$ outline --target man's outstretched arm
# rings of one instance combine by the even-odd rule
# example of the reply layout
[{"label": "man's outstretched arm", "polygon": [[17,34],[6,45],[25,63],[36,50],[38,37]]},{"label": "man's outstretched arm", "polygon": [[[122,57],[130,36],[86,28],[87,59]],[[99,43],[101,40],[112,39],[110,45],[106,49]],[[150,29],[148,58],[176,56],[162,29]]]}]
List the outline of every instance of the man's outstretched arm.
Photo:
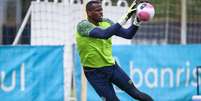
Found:
[{"label": "man's outstretched arm", "polygon": [[122,27],[121,26],[119,23],[115,23],[117,24],[114,24],[111,26],[105,29],[102,29],[98,27],[96,27],[89,32],[89,36],[92,37],[96,38],[107,39],[116,34],[117,32],[118,34],[118,30]]},{"label": "man's outstretched arm", "polygon": [[138,30],[140,25],[141,25],[141,22],[137,17],[136,15],[133,21],[133,23],[128,29],[124,29],[122,26],[118,31],[118,33],[114,34],[117,36],[128,39],[132,39],[134,35],[135,35]]},{"label": "man's outstretched arm", "polygon": [[132,39],[134,35],[135,35],[139,28],[139,26],[133,25],[131,25],[128,29],[124,29],[122,26],[118,31],[118,33],[114,34],[117,36],[128,39]]}]

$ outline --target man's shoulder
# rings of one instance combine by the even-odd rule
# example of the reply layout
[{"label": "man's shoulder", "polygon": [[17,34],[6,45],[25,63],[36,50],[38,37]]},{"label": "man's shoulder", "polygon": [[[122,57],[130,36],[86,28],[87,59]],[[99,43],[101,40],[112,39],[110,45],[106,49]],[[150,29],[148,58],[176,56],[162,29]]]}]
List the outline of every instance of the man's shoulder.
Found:
[{"label": "man's shoulder", "polygon": [[78,26],[82,25],[81,26],[92,24],[87,20],[81,20],[78,24]]},{"label": "man's shoulder", "polygon": [[77,28],[92,28],[94,25],[90,22],[87,20],[83,20],[79,22],[77,26]]},{"label": "man's shoulder", "polygon": [[89,35],[89,33],[95,26],[87,20],[83,20],[79,22],[77,26],[77,31],[80,35],[87,36]]},{"label": "man's shoulder", "polygon": [[107,18],[103,18],[103,20],[101,21],[107,22],[111,24],[113,24],[115,23],[111,20]]}]

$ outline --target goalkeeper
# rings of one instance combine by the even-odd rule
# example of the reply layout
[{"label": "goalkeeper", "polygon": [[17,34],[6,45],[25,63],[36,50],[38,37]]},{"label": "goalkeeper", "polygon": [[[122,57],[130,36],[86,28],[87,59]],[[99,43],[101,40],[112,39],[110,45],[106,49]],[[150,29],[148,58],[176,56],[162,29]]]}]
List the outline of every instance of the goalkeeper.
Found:
[{"label": "goalkeeper", "polygon": [[105,18],[103,18],[103,10],[100,1],[89,1],[86,6],[87,18],[87,20],[82,20],[77,26],[76,40],[78,52],[81,59],[81,63],[83,67],[84,73],[86,77],[89,82],[93,87],[97,93],[103,100],[104,101],[119,101],[118,97],[116,95],[112,84],[114,84],[124,91],[128,94],[135,99],[142,101],[153,101],[153,99],[148,95],[140,91],[136,88],[131,80],[125,72],[121,69],[112,56],[112,44],[111,37],[114,35],[128,39],[132,39],[139,27],[140,23],[136,17],[133,23],[129,28],[125,29],[122,27],[131,16],[135,12],[136,4],[131,6],[125,17],[118,21],[118,23],[114,23],[110,20]]}]

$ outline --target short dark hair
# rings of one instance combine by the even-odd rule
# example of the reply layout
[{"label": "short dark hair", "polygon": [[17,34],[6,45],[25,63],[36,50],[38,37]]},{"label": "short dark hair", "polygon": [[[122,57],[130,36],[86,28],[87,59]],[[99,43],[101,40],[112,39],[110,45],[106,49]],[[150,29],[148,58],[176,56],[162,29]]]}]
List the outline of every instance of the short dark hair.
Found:
[{"label": "short dark hair", "polygon": [[88,11],[92,10],[92,5],[95,4],[100,4],[102,2],[99,0],[93,0],[89,1],[86,5],[86,11]]}]

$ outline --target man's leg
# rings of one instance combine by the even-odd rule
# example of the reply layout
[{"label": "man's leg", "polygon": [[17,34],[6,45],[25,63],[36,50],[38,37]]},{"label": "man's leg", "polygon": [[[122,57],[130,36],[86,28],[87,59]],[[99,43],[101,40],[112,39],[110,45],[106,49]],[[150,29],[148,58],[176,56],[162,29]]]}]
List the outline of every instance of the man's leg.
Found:
[{"label": "man's leg", "polygon": [[119,101],[119,100],[116,95],[114,89],[112,85],[113,84],[109,82],[109,78],[110,76],[108,75],[108,71],[106,70],[105,72],[105,69],[95,69],[91,70],[84,70],[84,72],[86,76],[86,77],[89,82],[93,87],[98,94],[102,99],[104,101]]},{"label": "man's leg", "polygon": [[144,93],[139,91],[134,85],[132,81],[124,71],[117,65],[114,66],[116,67],[113,73],[112,82],[116,85],[121,89],[123,90],[128,94],[135,99],[137,99],[141,101],[153,101],[153,99],[148,95]]}]

